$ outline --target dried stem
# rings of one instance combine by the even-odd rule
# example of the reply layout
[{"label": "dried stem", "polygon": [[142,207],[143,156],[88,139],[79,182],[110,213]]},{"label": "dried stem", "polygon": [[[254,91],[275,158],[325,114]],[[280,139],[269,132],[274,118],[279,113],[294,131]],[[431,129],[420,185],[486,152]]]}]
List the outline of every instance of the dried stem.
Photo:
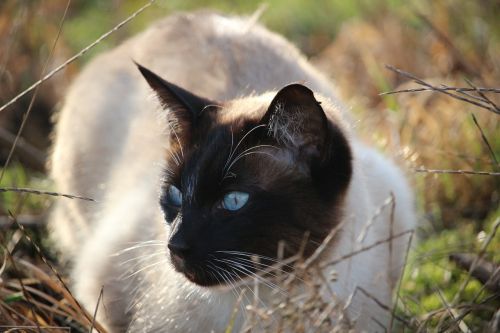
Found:
[{"label": "dried stem", "polygon": [[28,188],[3,187],[0,187],[0,193],[13,192],[21,193],[25,193],[39,195],[46,195],[58,197],[63,197],[71,199],[75,199],[87,201],[96,202],[97,201],[91,198],[75,195],[67,194],[56,192],[40,190]]},{"label": "dried stem", "polygon": [[99,38],[89,45],[70,58],[62,64],[57,67],[42,78],[20,93],[5,104],[0,108],[0,112],[1,112],[16,102],[22,97],[33,90],[38,86],[50,78],[70,64],[82,56],[101,42],[107,38],[126,24],[132,20],[138,15],[153,4],[157,0],[149,0],[147,3],[132,14],[113,28],[99,37]]},{"label": "dried stem", "polygon": [[419,78],[413,74],[394,67],[390,65],[386,65],[386,68],[400,75],[411,79],[418,84],[428,88],[428,89],[442,93],[451,97],[471,104],[490,111],[496,114],[500,114],[500,109],[496,106],[491,106],[488,101],[481,99],[481,101],[476,101],[476,100],[464,97],[458,94],[452,93],[453,90],[451,90],[448,88],[441,87],[437,87]]}]

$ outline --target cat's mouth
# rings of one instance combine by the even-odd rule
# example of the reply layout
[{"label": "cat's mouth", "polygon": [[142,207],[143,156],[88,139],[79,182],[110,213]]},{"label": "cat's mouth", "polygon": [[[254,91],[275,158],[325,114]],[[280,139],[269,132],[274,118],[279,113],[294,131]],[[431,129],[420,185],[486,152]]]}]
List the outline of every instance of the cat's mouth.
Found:
[{"label": "cat's mouth", "polygon": [[200,264],[193,264],[188,260],[176,254],[171,253],[170,256],[171,261],[176,271],[183,274],[189,281],[200,286],[207,287],[219,286],[221,283],[218,279],[213,278],[208,267],[204,267]]},{"label": "cat's mouth", "polygon": [[[223,288],[227,287],[231,288],[245,283],[256,278],[259,280],[273,274],[271,262],[265,262],[255,263],[247,258],[245,262],[241,257],[237,259],[224,256],[218,257],[209,254],[208,259],[198,261],[191,258],[187,258],[174,253],[170,253],[171,261],[176,271],[183,274],[189,281],[199,286],[206,287],[219,287]],[[283,271],[287,271],[290,269],[282,266],[279,270]]]},{"label": "cat's mouth", "polygon": [[185,261],[182,257],[176,254],[171,253],[171,261],[174,266],[175,270],[186,275],[189,279],[189,277],[193,277],[194,279],[194,273],[189,273],[186,266]]}]

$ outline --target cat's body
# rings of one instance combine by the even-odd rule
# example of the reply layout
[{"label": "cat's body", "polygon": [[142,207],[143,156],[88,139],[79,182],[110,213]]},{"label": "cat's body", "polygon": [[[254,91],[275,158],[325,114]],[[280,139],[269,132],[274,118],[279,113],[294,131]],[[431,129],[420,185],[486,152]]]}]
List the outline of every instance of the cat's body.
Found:
[{"label": "cat's body", "polygon": [[[164,78],[198,95],[219,101],[237,100],[223,106],[230,111],[214,111],[217,121],[237,132],[238,118],[250,119],[257,124],[264,114],[263,105],[269,105],[279,89],[292,82],[302,82],[314,92],[335,132],[348,142],[345,153],[342,186],[332,194],[331,207],[320,213],[332,220],[321,239],[342,219],[347,219],[335,240],[324,253],[324,259],[333,259],[415,226],[412,195],[400,171],[377,153],[365,147],[353,138],[340,105],[329,83],[307,63],[289,43],[248,20],[203,13],[174,16],[158,23],[148,30],[94,60],[80,75],[70,90],[58,122],[51,170],[58,191],[94,198],[97,202],[59,200],[50,219],[56,239],[73,263],[74,290],[87,308],[93,310],[102,287],[104,296],[99,317],[113,331],[207,332],[212,329],[217,332],[225,331],[238,295],[228,288],[197,286],[175,270],[168,260],[167,242],[171,228],[167,227],[158,200],[166,161],[204,154],[210,147],[199,153],[188,153],[187,147],[179,148],[174,137],[150,88],[132,61],[146,66]],[[387,243],[343,261],[333,267],[338,273],[338,280],[330,285],[344,302],[360,285],[383,303],[390,305],[392,288],[399,275],[408,238],[407,234],[392,244],[392,256]],[[357,292],[347,312],[358,328],[380,329],[370,317],[387,324],[388,313],[366,297]],[[267,165],[299,164],[294,154],[276,153],[266,146],[268,156],[246,156],[265,163],[256,169],[263,171]],[[363,240],[356,240],[373,215],[377,215]],[[391,223],[391,205],[386,203],[392,192],[395,198],[394,219]],[[196,180],[182,182],[185,192],[196,186]],[[177,149],[171,156],[166,152],[173,147]],[[162,244],[144,243],[158,239]],[[270,249],[278,248],[272,239]],[[309,174],[305,166],[300,174]],[[268,302],[264,290],[261,299]],[[331,179],[323,175],[326,185]]]}]

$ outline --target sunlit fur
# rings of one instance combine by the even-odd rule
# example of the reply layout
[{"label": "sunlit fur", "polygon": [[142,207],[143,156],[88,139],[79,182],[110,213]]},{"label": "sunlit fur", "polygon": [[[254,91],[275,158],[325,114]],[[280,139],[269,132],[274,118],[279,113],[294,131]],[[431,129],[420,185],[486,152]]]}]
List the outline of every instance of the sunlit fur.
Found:
[{"label": "sunlit fur", "polygon": [[[276,261],[277,241],[286,240],[288,255],[296,251],[305,231],[310,232],[306,253],[311,253],[335,225],[343,222],[341,231],[323,255],[324,259],[338,258],[363,246],[414,227],[413,202],[411,192],[400,170],[385,158],[356,141],[333,87],[285,40],[246,19],[224,17],[206,12],[173,16],[157,23],[146,31],[94,59],[82,72],[68,91],[56,128],[51,173],[58,191],[92,197],[97,203],[62,199],[57,202],[50,219],[50,226],[63,254],[72,261],[73,290],[87,309],[93,313],[102,287],[104,296],[97,317],[113,332],[188,332],[225,331],[240,290],[246,288],[244,276],[254,277]],[[330,284],[339,299],[345,302],[360,285],[384,304],[391,304],[391,291],[400,273],[408,238],[401,237],[390,246],[379,246],[334,265],[339,280]],[[295,118],[295,110],[283,119],[281,103],[271,104],[279,90],[292,82],[301,82],[311,90],[326,116],[330,143],[317,148],[315,134]],[[202,112],[203,126],[191,131],[177,106],[165,105],[142,77],[132,59],[167,80],[214,103]],[[356,293],[346,312],[358,329],[378,327],[371,318],[387,324],[389,315],[371,300]],[[188,229],[198,255],[182,262],[171,255],[168,245],[180,225]],[[243,210],[233,213],[218,209],[218,203],[226,192],[244,188],[251,196]],[[176,213],[161,199],[168,184],[175,184],[183,193],[183,207]],[[364,227],[393,194],[395,199],[394,219],[391,228],[390,209],[382,209],[369,228]],[[323,172],[324,160],[332,167],[343,166],[341,174]],[[243,309],[233,323],[240,328],[246,315]],[[333,147],[341,148],[342,154],[323,155]],[[280,288],[259,276],[263,285],[276,290]],[[269,302],[269,296],[264,291],[259,297],[263,305]],[[323,123],[320,116],[311,123]],[[284,273],[290,272],[290,267],[281,267]],[[315,105],[306,97],[308,107]],[[366,229],[365,237],[358,237]]]}]

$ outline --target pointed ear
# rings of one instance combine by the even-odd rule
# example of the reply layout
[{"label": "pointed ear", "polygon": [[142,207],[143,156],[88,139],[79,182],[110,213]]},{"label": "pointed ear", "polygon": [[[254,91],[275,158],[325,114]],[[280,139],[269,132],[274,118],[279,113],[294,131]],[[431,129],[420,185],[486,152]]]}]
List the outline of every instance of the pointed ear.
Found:
[{"label": "pointed ear", "polygon": [[143,76],[146,80],[150,87],[154,90],[163,106],[168,108],[171,111],[176,122],[183,127],[186,126],[193,127],[199,117],[206,108],[210,106],[217,105],[217,103],[198,96],[180,87],[161,78],[161,77],[150,70],[137,63],[135,63]]},{"label": "pointed ear", "polygon": [[337,198],[338,194],[346,190],[350,182],[352,171],[352,156],[349,142],[341,129],[336,124],[329,122],[324,111],[311,90],[301,84],[292,84],[281,89],[273,99],[266,113],[260,122],[268,127],[268,133],[279,145],[283,146],[291,152],[294,159],[292,163],[299,166],[305,166],[310,172],[311,179],[325,200]]},{"label": "pointed ear", "polygon": [[325,114],[320,104],[315,98],[313,92],[308,88],[300,84],[291,84],[281,89],[275,96],[260,123],[268,126],[269,133],[279,144],[283,145],[293,151],[296,155],[304,157],[318,157],[324,152],[328,134],[328,122]]}]

